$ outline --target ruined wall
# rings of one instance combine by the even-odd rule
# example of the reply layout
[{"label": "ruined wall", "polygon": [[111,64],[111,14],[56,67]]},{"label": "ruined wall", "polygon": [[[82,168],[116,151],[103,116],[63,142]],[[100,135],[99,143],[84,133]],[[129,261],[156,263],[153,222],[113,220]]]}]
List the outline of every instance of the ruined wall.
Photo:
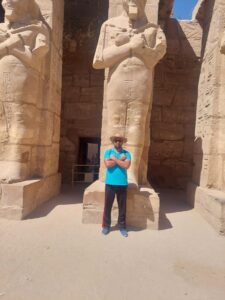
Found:
[{"label": "ruined wall", "polygon": [[151,139],[149,169],[149,177],[153,183],[159,186],[164,187],[185,188],[187,183],[191,179],[193,164],[193,148],[195,124],[195,116],[197,101],[197,91],[200,68],[201,45],[202,31],[198,21],[178,21],[174,19],[169,19],[165,26],[165,30],[168,46],[167,53],[165,57],[156,68],[154,86],[153,105],[151,123]]},{"label": "ruined wall", "polygon": [[225,30],[225,0],[216,0],[214,1],[204,1],[204,15],[202,16],[203,36],[203,50],[202,55],[203,59],[199,84],[196,129],[195,133],[196,137],[194,156],[195,166],[193,176],[193,182],[202,187],[210,188],[225,191],[225,107],[224,103],[225,87],[225,60],[224,55],[220,53],[220,44],[222,36]]}]

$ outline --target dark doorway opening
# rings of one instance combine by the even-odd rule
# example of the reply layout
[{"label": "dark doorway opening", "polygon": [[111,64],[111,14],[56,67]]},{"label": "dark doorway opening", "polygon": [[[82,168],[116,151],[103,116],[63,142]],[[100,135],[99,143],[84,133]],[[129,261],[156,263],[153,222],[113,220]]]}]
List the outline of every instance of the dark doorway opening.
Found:
[{"label": "dark doorway opening", "polygon": [[88,138],[84,137],[86,138],[80,138],[79,147],[79,153],[78,162],[79,164],[94,165],[99,165],[100,159],[100,138],[91,138],[93,137]]},{"label": "dark doorway opening", "polygon": [[78,163],[73,164],[72,177],[72,183],[82,182],[83,183],[90,183],[95,181],[98,180],[99,175],[100,157],[100,138],[96,138],[90,137],[91,138],[84,137],[86,138],[81,138],[80,137],[79,142]]}]

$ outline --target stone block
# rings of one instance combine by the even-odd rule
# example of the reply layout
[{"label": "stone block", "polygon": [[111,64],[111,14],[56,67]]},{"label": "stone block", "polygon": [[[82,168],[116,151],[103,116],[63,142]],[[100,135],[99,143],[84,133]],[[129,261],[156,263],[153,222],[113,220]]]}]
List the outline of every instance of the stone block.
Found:
[{"label": "stone block", "polygon": [[82,120],[89,119],[93,112],[101,114],[101,112],[97,104],[93,103],[89,103],[88,105],[85,103],[66,103],[64,107],[64,117],[67,121],[69,119]]},{"label": "stone block", "polygon": [[[169,86],[165,88],[163,87],[159,87],[154,89],[154,93],[153,96],[154,100],[153,101],[155,105],[160,105],[165,106],[163,105],[169,106],[171,105],[174,99],[176,93],[176,89],[173,86],[169,87]],[[157,81],[157,78],[156,79]]]},{"label": "stone block", "polygon": [[170,108],[164,107],[162,111],[163,121],[166,123],[179,123],[184,124],[195,123],[195,109],[192,107],[188,107],[181,109],[175,108],[177,107]]},{"label": "stone block", "polygon": [[[158,194],[150,187],[139,187],[139,189],[135,189],[131,187],[128,187],[127,202],[127,213],[126,222],[128,226],[134,227],[140,229],[158,229],[159,223],[159,207],[160,207]],[[100,181],[96,181],[85,190],[83,200],[83,223],[90,224],[101,224],[104,206],[105,188],[105,184]],[[115,200],[112,211],[112,224],[116,225],[118,216],[118,209],[116,199]]]},{"label": "stone block", "polygon": [[213,189],[204,188],[200,186],[195,185],[194,183],[190,182],[187,189],[187,197],[188,201],[203,217],[219,234],[225,235],[225,193],[221,191]]},{"label": "stone block", "polygon": [[37,144],[42,145],[49,146],[52,144],[53,134],[53,129],[54,123],[53,125],[54,120],[54,116],[51,112],[43,110],[41,113],[40,123],[38,124],[39,132],[39,143]]},{"label": "stone block", "polygon": [[150,157],[157,159],[162,158],[160,159],[169,158],[181,158],[183,154],[183,151],[184,145],[183,141],[165,141],[161,142],[153,141],[151,142],[150,151]]},{"label": "stone block", "polygon": [[184,137],[184,129],[183,125],[179,124],[161,123],[154,123],[152,126],[152,130],[151,132],[153,141],[154,140],[160,140],[165,141],[163,140],[172,141],[182,140]]},{"label": "stone block", "polygon": [[55,143],[48,147],[42,146],[33,148],[32,153],[32,164],[31,164],[33,172],[38,176],[45,177],[45,176],[49,176],[56,173],[58,169],[59,151],[59,144]]},{"label": "stone block", "polygon": [[11,184],[1,184],[0,212],[0,217],[10,219],[14,219],[19,220],[23,219],[34,210],[42,203],[59,194],[60,190],[61,182],[61,174],[54,174],[54,175],[41,179],[31,180],[27,180],[22,182]]},{"label": "stone block", "polygon": [[162,113],[161,109],[162,110],[160,106],[158,106],[154,105],[152,109],[151,119],[151,123],[156,122],[161,122],[162,120]]}]

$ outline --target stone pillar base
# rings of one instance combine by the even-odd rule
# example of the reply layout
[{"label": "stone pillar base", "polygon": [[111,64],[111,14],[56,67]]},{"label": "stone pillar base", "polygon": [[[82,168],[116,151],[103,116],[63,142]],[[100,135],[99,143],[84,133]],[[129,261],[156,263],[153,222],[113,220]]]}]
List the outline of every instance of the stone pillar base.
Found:
[{"label": "stone pillar base", "polygon": [[0,217],[3,218],[19,220],[23,219],[34,210],[42,203],[59,194],[60,190],[61,182],[61,174],[56,174],[45,178],[33,180],[28,180],[12,184],[1,184],[0,205]]},{"label": "stone pillar base", "polygon": [[216,230],[219,234],[225,235],[225,193],[218,190],[209,189],[198,186],[193,183],[189,183],[187,190],[187,198],[189,203],[211,224]]},{"label": "stone pillar base", "polygon": [[[159,229],[159,211],[160,203],[158,195],[151,187],[143,187],[145,186],[137,188],[128,187],[127,202],[127,212],[126,221],[127,225],[139,229]],[[105,184],[100,181],[96,181],[86,189],[84,194],[83,201],[83,217],[82,222],[88,224],[101,224],[102,220],[104,205],[105,188]],[[117,202],[115,199],[112,211],[112,225],[115,225],[117,223],[118,213],[118,209]]]}]

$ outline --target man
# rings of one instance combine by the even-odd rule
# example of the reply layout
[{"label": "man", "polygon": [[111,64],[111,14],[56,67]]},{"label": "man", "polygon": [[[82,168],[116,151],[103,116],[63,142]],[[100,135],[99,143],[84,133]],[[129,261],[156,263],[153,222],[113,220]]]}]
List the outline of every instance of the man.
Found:
[{"label": "man", "polygon": [[118,222],[119,229],[122,236],[127,237],[128,235],[126,228],[126,201],[128,180],[127,177],[127,170],[130,166],[131,162],[131,156],[129,152],[122,148],[123,144],[127,140],[122,136],[116,134],[110,138],[111,142],[113,143],[114,147],[107,150],[104,155],[104,160],[106,168],[105,191],[105,204],[103,218],[103,227],[102,232],[105,236],[110,232],[111,218],[111,212],[115,196],[116,194],[119,209]]}]

